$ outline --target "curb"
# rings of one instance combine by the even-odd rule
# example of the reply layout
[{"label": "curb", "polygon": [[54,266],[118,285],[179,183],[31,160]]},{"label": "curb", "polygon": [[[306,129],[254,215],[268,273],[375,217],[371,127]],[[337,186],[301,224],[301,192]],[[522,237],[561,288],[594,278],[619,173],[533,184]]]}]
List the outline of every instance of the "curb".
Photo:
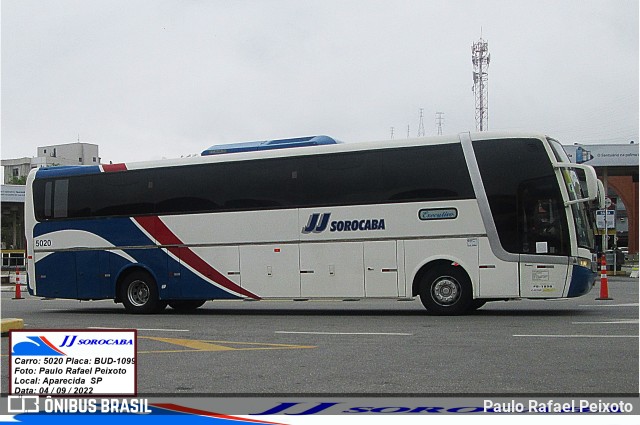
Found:
[{"label": "curb", "polygon": [[5,319],[1,319],[1,332],[3,336],[6,333],[11,330],[16,330],[25,328],[24,327],[24,323],[23,319],[11,318],[7,318]]}]

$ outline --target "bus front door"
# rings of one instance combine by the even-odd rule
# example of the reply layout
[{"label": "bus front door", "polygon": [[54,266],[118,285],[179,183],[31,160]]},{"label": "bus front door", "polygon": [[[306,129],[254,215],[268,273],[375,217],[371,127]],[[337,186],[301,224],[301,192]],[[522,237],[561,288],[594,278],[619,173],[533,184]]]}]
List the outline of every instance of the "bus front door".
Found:
[{"label": "bus front door", "polygon": [[528,298],[555,298],[563,296],[568,268],[569,238],[564,205],[561,198],[556,194],[552,179],[535,179],[521,185],[519,192],[519,223],[521,241],[520,268],[519,276],[521,297]]}]

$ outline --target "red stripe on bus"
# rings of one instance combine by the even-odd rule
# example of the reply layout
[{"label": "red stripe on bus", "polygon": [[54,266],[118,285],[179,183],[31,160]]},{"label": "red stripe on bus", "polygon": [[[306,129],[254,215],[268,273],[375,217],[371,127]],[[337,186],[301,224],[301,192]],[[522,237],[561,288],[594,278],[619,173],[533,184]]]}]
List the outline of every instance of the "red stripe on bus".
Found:
[{"label": "red stripe on bus", "polygon": [[160,245],[167,245],[167,249],[172,253],[177,256],[188,265],[203,275],[229,290],[246,296],[255,299],[260,299],[260,297],[239,286],[211,266],[188,247],[178,247],[174,245],[183,245],[183,243],[166,225],[158,216],[147,216],[134,218],[149,234],[155,238]]},{"label": "red stripe on bus", "polygon": [[108,172],[125,171],[127,170],[126,164],[122,163],[117,163],[119,164],[103,164],[102,167],[104,171],[104,172]]}]

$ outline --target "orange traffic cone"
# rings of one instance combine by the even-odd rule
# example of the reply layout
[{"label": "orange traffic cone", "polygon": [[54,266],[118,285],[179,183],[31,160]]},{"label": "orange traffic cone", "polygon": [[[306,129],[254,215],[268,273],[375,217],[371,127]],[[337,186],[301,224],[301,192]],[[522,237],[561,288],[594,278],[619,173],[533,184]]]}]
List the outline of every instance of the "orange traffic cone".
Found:
[{"label": "orange traffic cone", "polygon": [[15,291],[15,295],[13,299],[24,299],[21,295],[20,276],[20,271],[18,270],[16,270],[16,274]]},{"label": "orange traffic cone", "polygon": [[614,300],[609,297],[608,290],[607,266],[606,260],[606,256],[603,252],[601,263],[601,271],[600,292],[600,296],[595,300]]}]

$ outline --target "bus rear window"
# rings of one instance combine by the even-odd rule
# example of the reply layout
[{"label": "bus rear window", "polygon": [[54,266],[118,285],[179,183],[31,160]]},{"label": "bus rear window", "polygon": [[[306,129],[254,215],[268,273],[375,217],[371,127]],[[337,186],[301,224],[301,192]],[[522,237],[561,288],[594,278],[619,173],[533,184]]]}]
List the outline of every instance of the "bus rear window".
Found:
[{"label": "bus rear window", "polygon": [[34,192],[35,214],[38,220],[57,218],[68,218],[68,197],[69,179],[59,179],[55,180],[36,181],[34,184]]}]

